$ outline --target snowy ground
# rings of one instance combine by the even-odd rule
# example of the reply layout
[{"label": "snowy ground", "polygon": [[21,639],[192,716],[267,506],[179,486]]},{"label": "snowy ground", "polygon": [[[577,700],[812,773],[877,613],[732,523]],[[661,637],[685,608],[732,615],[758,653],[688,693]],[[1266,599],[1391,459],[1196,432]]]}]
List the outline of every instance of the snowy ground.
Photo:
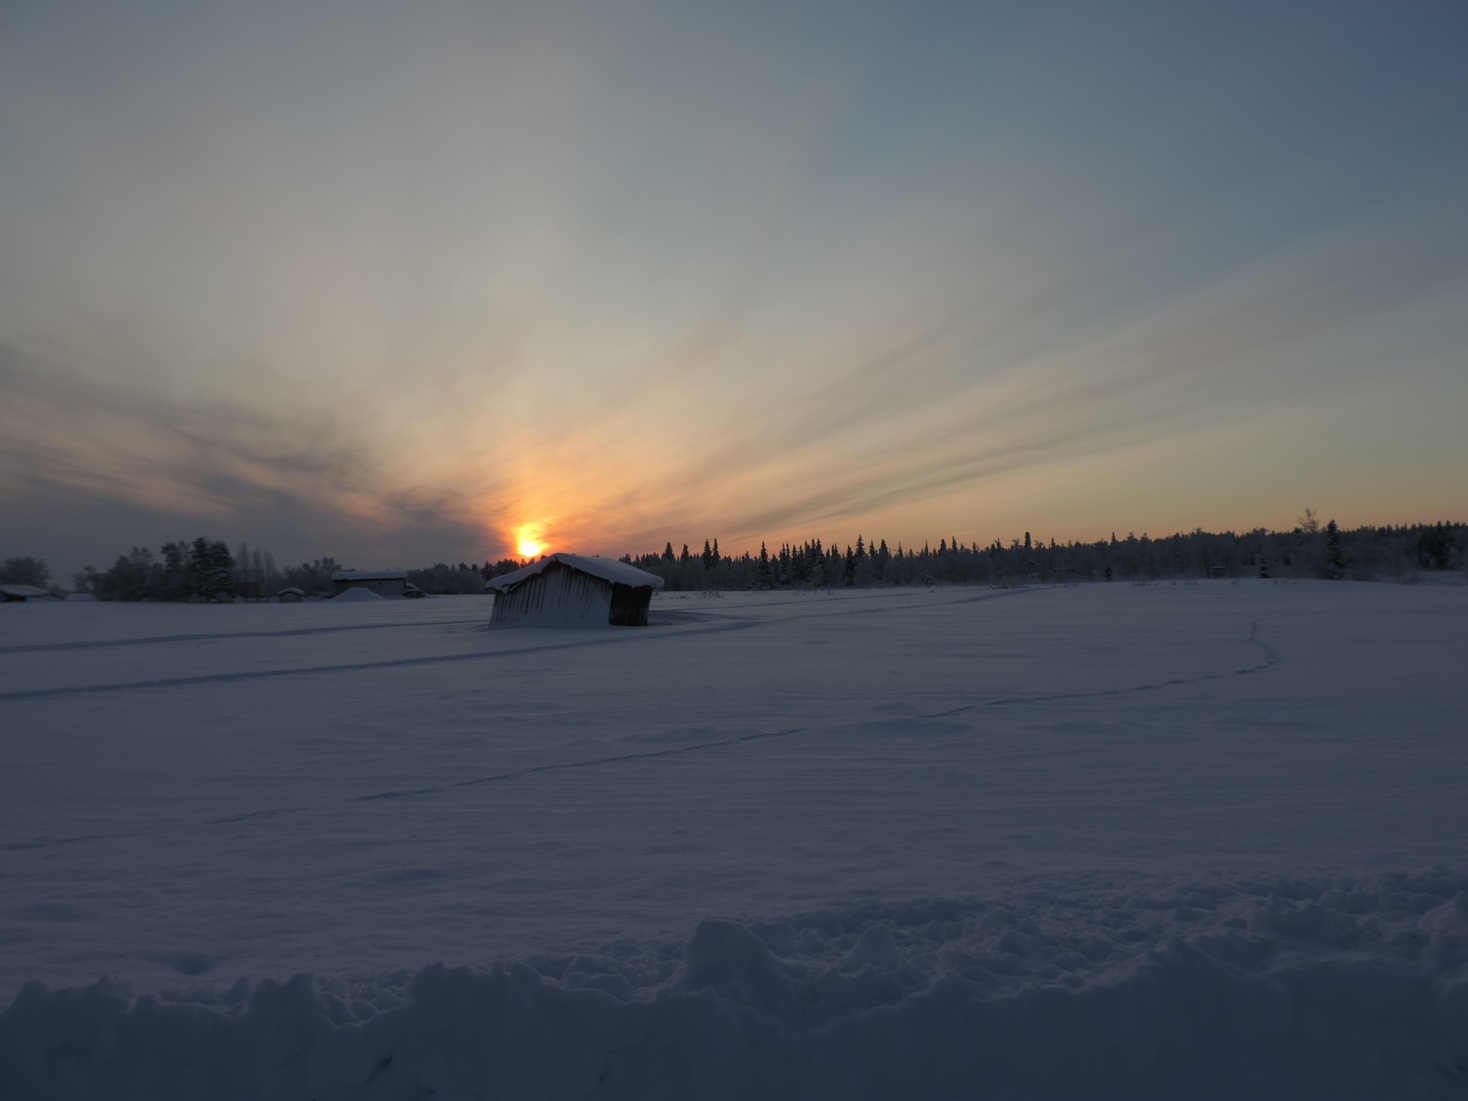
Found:
[{"label": "snowy ground", "polygon": [[487,631],[487,598],[236,606],[69,604],[0,607],[0,1005],[0,1095],[297,1096],[690,1096],[1468,1096],[1468,587],[1226,581],[1048,588],[658,596],[649,629]]}]

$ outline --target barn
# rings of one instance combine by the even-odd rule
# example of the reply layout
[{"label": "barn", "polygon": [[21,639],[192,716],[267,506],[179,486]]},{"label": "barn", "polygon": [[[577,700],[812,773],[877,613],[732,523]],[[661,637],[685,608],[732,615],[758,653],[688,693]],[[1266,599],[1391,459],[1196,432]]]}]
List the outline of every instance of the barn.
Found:
[{"label": "barn", "polygon": [[340,595],[352,588],[364,588],[384,598],[404,597],[408,586],[406,570],[382,570],[380,571],[337,571],[333,573],[334,595]]},{"label": "barn", "polygon": [[557,552],[515,572],[496,577],[486,582],[486,589],[495,593],[491,626],[646,626],[651,593],[663,587],[663,579],[619,561]]}]

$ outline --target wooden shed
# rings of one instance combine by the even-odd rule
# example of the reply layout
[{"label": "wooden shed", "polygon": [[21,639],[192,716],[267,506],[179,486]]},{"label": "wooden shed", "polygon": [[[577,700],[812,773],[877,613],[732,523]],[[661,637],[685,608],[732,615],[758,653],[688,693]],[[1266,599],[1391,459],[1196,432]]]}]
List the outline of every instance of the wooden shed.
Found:
[{"label": "wooden shed", "polygon": [[382,570],[380,571],[337,571],[333,573],[334,595],[339,595],[351,588],[364,588],[384,598],[405,597],[408,584],[405,570]]},{"label": "wooden shed", "polygon": [[652,591],[663,588],[663,579],[619,561],[556,552],[518,571],[490,579],[485,587],[496,594],[491,620],[491,626],[646,626]]},{"label": "wooden shed", "polygon": [[239,568],[234,571],[234,591],[236,596],[246,600],[258,600],[264,597],[264,586],[265,578],[264,571],[259,569]]},{"label": "wooden shed", "polygon": [[34,586],[23,584],[5,584],[0,586],[0,602],[56,602],[56,598],[47,591]]}]

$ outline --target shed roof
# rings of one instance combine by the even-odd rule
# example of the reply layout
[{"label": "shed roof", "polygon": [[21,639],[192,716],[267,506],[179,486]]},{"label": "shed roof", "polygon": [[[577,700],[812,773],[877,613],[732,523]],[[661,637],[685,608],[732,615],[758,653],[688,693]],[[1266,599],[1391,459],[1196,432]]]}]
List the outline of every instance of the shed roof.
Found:
[{"label": "shed roof", "polygon": [[0,593],[15,599],[26,599],[50,596],[46,590],[25,584],[5,584],[0,586]]},{"label": "shed roof", "polygon": [[559,563],[616,584],[661,589],[664,583],[662,578],[617,560],[588,557],[559,551],[517,571],[492,578],[486,584],[487,589],[507,592],[523,582],[539,574],[552,564]]},{"label": "shed roof", "polygon": [[333,581],[406,580],[406,570],[380,570],[378,571],[335,571],[332,575]]}]

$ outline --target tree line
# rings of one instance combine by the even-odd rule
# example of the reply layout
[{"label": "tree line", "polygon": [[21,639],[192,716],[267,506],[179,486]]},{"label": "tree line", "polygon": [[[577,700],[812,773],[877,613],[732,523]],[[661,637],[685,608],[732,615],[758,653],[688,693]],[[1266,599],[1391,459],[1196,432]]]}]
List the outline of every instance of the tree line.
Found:
[{"label": "tree line", "polygon": [[884,538],[872,544],[859,535],[854,547],[825,546],[819,539],[783,544],[773,552],[762,543],[758,554],[721,555],[717,540],[705,540],[702,552],[691,552],[687,544],[676,554],[670,541],[661,552],[625,556],[620,560],[663,578],[667,590],[723,590],[891,586],[895,585],[1056,583],[1198,577],[1308,578],[1370,580],[1386,577],[1412,582],[1425,570],[1464,569],[1468,524],[1446,523],[1340,529],[1333,520],[1322,527],[1312,510],[1308,510],[1294,530],[1209,533],[1202,530],[1155,538],[1131,534],[1090,543],[1034,541],[1029,533],[1008,543],[965,544],[956,538],[941,539],[937,548],[890,547]]},{"label": "tree line", "polygon": [[[163,543],[156,554],[147,547],[134,547],[103,572],[89,566],[73,576],[74,590],[108,601],[183,601],[212,602],[231,601],[245,595],[270,599],[291,588],[308,597],[327,597],[335,592],[333,573],[347,568],[330,556],[294,565],[278,564],[270,551],[241,542],[233,553],[225,542],[201,536],[190,542]],[[520,568],[525,563],[509,558],[481,565],[439,563],[427,568],[406,570],[408,581],[429,594],[482,593],[488,577]],[[45,571],[45,563],[35,559],[15,560],[36,563]]]},{"label": "tree line", "polygon": [[[668,591],[857,587],[967,583],[995,585],[1136,580],[1194,577],[1253,577],[1415,581],[1425,572],[1468,568],[1468,524],[1446,523],[1340,529],[1333,520],[1322,526],[1309,508],[1293,530],[1209,533],[1201,530],[1155,538],[1130,534],[1092,543],[1033,540],[1028,532],[1008,543],[966,544],[954,537],[918,549],[858,538],[854,546],[824,545],[819,538],[735,555],[721,553],[717,539],[705,541],[701,552],[675,551],[670,540],[661,552],[622,556],[620,560],[663,578]],[[269,599],[290,587],[311,598],[334,593],[333,573],[344,568],[332,557],[280,566],[270,552],[241,542],[233,552],[225,542],[201,536],[191,542],[166,542],[156,552],[136,546],[104,572],[88,567],[73,576],[73,590],[116,601],[230,601],[245,593]],[[506,557],[497,561],[446,563],[406,571],[409,582],[429,594],[480,594],[487,579],[524,567],[527,561]],[[28,584],[60,594],[43,559],[16,556],[0,562],[0,583]]]},{"label": "tree line", "polygon": [[52,574],[44,560],[29,556],[18,556],[5,559],[0,565],[0,584],[25,585],[49,591],[54,595],[62,595],[65,591],[52,584]]}]

